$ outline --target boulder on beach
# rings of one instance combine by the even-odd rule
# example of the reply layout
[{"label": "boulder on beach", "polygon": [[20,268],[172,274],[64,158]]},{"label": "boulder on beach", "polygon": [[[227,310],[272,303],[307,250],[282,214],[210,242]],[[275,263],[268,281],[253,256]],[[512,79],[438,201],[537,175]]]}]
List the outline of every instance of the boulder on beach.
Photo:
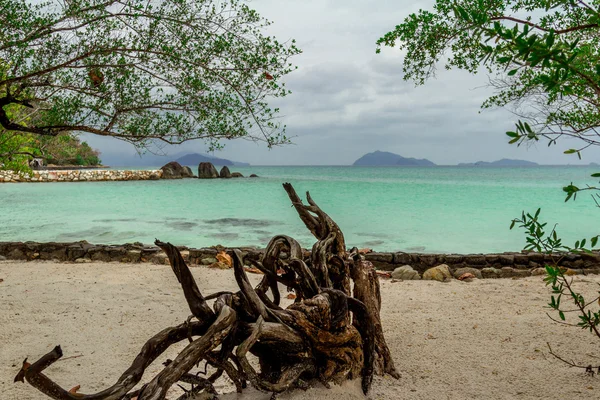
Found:
[{"label": "boulder on beach", "polygon": [[434,280],[442,282],[448,281],[448,280],[452,279],[452,275],[447,264],[443,264],[438,266],[431,268],[427,270],[423,273],[423,280]]},{"label": "boulder on beach", "polygon": [[459,268],[455,270],[453,276],[457,279],[458,279],[465,274],[472,274],[474,278],[480,279],[484,279],[483,278],[481,270],[474,268],[469,267],[465,267],[463,268]]},{"label": "boulder on beach", "polygon": [[214,179],[219,177],[219,174],[213,164],[209,162],[201,162],[198,167],[198,178],[203,179]]},{"label": "boulder on beach", "polygon": [[168,163],[162,167],[161,166],[162,174],[161,179],[175,179],[190,178],[194,176],[190,168],[181,166],[178,162],[173,161]]},{"label": "boulder on beach", "polygon": [[405,265],[394,269],[394,270],[391,274],[392,279],[413,280],[420,280],[421,278],[418,272],[413,269],[410,265]]},{"label": "boulder on beach", "polygon": [[227,179],[232,177],[232,175],[228,167],[227,166],[223,166],[219,174],[220,178],[227,178]]}]

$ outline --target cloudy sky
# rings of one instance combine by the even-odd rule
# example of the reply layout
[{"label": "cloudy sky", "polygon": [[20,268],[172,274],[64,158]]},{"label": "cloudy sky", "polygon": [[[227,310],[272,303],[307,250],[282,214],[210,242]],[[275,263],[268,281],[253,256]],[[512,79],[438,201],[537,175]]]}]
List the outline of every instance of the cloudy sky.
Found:
[{"label": "cloudy sky", "polygon": [[[258,165],[348,165],[367,152],[378,150],[394,152],[406,157],[426,158],[438,164],[449,165],[461,162],[491,161],[503,158],[520,158],[547,164],[578,164],[576,157],[561,154],[565,149],[573,146],[565,142],[549,149],[544,142],[536,147],[519,147],[508,145],[504,131],[512,129],[515,117],[504,110],[479,111],[481,103],[492,91],[486,87],[487,77],[484,73],[475,76],[459,71],[446,71],[441,68],[436,78],[419,87],[402,80],[402,55],[399,50],[386,49],[379,55],[375,54],[376,40],[403,20],[405,16],[422,8],[430,8],[434,1],[382,0],[375,2],[360,0],[252,0],[249,5],[274,22],[268,31],[280,40],[295,38],[303,53],[293,60],[299,68],[287,77],[286,83],[293,94],[272,104],[281,108],[282,119],[295,144],[268,150],[264,145],[241,141],[226,142],[225,150],[217,152],[215,156]],[[115,160],[135,154],[135,149],[128,144],[112,139],[89,137],[87,142],[102,151],[104,160],[114,164]],[[182,152],[203,152],[206,147],[203,142],[190,142],[167,151],[174,153]],[[585,152],[583,162],[600,162],[600,151]]]}]

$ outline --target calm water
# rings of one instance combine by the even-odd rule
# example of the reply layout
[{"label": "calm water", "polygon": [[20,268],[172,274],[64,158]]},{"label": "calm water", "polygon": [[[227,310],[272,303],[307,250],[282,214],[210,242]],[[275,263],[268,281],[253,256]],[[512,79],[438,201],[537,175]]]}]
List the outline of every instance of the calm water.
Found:
[{"label": "calm water", "polygon": [[558,222],[558,233],[570,241],[600,233],[600,212],[588,195],[583,194],[574,202],[565,203],[561,187],[572,181],[580,186],[596,183],[588,176],[597,169],[584,167],[485,168],[449,167],[415,168],[299,167],[233,167],[236,172],[259,174],[260,179],[150,181],[138,182],[100,182],[29,184],[0,184],[0,241],[69,241],[86,240],[93,243],[118,244],[137,241],[150,244],[157,238],[179,245],[198,247],[218,244],[265,246],[272,235],[279,234],[292,235],[306,247],[315,242],[297,216],[281,186],[281,182],[291,182],[299,193],[309,190],[317,203],[336,220],[344,232],[349,246],[370,247],[380,251],[389,250],[436,252],[488,252],[521,250],[525,235],[519,230],[509,231],[510,221],[524,210],[534,210],[542,206],[542,216],[551,222]]}]

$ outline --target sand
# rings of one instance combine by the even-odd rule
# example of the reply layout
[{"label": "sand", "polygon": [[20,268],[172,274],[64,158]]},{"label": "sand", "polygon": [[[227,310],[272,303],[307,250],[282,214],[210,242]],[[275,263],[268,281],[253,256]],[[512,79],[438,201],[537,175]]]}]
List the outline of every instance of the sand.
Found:
[{"label": "sand", "polygon": [[[600,399],[600,377],[589,377],[581,369],[571,368],[549,355],[546,343],[550,342],[555,351],[582,364],[600,363],[599,340],[586,331],[557,324],[546,316],[549,289],[542,283],[542,276],[516,280],[508,279],[442,283],[426,281],[382,282],[382,318],[387,339],[397,366],[402,375],[400,380],[376,377],[369,397],[373,399]],[[127,367],[147,338],[166,327],[181,323],[189,314],[181,291],[169,267],[160,265],[99,263],[75,264],[0,261],[0,348],[0,399],[41,399],[46,398],[27,384],[12,382],[25,356],[34,361],[60,343],[65,357],[45,372],[66,388],[81,384],[81,393],[92,393],[111,385]],[[335,400],[361,398],[358,384],[349,381],[344,387],[318,388],[279,397],[285,399]],[[235,288],[232,272],[199,267],[191,269],[203,293]],[[599,276],[575,277],[577,288],[590,297],[598,291]],[[172,357],[184,343],[168,351],[150,367],[144,379],[149,380],[161,367],[161,362]],[[268,395],[252,392],[243,398],[268,399]],[[224,379],[217,384],[220,392],[232,389]],[[170,393],[171,399],[182,393],[177,389]],[[233,394],[222,398],[238,399],[243,397]]]}]

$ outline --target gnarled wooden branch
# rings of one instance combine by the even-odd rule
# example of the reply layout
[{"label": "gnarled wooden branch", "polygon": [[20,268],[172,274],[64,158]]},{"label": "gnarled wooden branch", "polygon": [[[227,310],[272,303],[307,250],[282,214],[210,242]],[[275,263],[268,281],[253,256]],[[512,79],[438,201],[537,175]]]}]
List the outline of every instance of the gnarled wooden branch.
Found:
[{"label": "gnarled wooden branch", "polygon": [[[168,256],[172,269],[182,288],[187,304],[193,315],[185,324],[163,330],[148,341],[130,367],[113,386],[97,394],[84,395],[64,390],[41,372],[63,355],[59,346],[31,365],[25,361],[15,381],[26,381],[46,395],[56,400],[162,400],[173,385],[186,382],[192,386],[182,398],[205,391],[214,395],[213,382],[225,372],[240,393],[245,387],[247,379],[258,390],[279,393],[295,387],[305,388],[312,381],[340,383],[345,380],[361,378],[363,393],[368,393],[374,374],[387,374],[399,378],[384,337],[380,317],[381,297],[377,274],[371,264],[364,261],[355,249],[347,253],[343,234],[338,226],[307,193],[308,205],[304,205],[291,184],[284,184],[284,188],[303,222],[317,239],[310,257],[305,257],[299,243],[289,236],[280,235],[271,239],[261,261],[247,260],[266,274],[255,288],[245,274],[243,255],[238,249],[229,253],[233,259],[233,272],[239,291],[224,291],[203,297],[189,268],[177,248],[169,243],[155,242]],[[134,391],[133,387],[139,383],[146,368],[172,344],[186,339],[191,342],[148,383]],[[280,306],[279,284],[297,292],[295,302],[285,309]],[[208,378],[200,378],[190,372],[202,359],[217,370]],[[248,361],[248,352],[259,358],[259,370]],[[208,299],[214,300],[212,308],[207,304]]]}]

